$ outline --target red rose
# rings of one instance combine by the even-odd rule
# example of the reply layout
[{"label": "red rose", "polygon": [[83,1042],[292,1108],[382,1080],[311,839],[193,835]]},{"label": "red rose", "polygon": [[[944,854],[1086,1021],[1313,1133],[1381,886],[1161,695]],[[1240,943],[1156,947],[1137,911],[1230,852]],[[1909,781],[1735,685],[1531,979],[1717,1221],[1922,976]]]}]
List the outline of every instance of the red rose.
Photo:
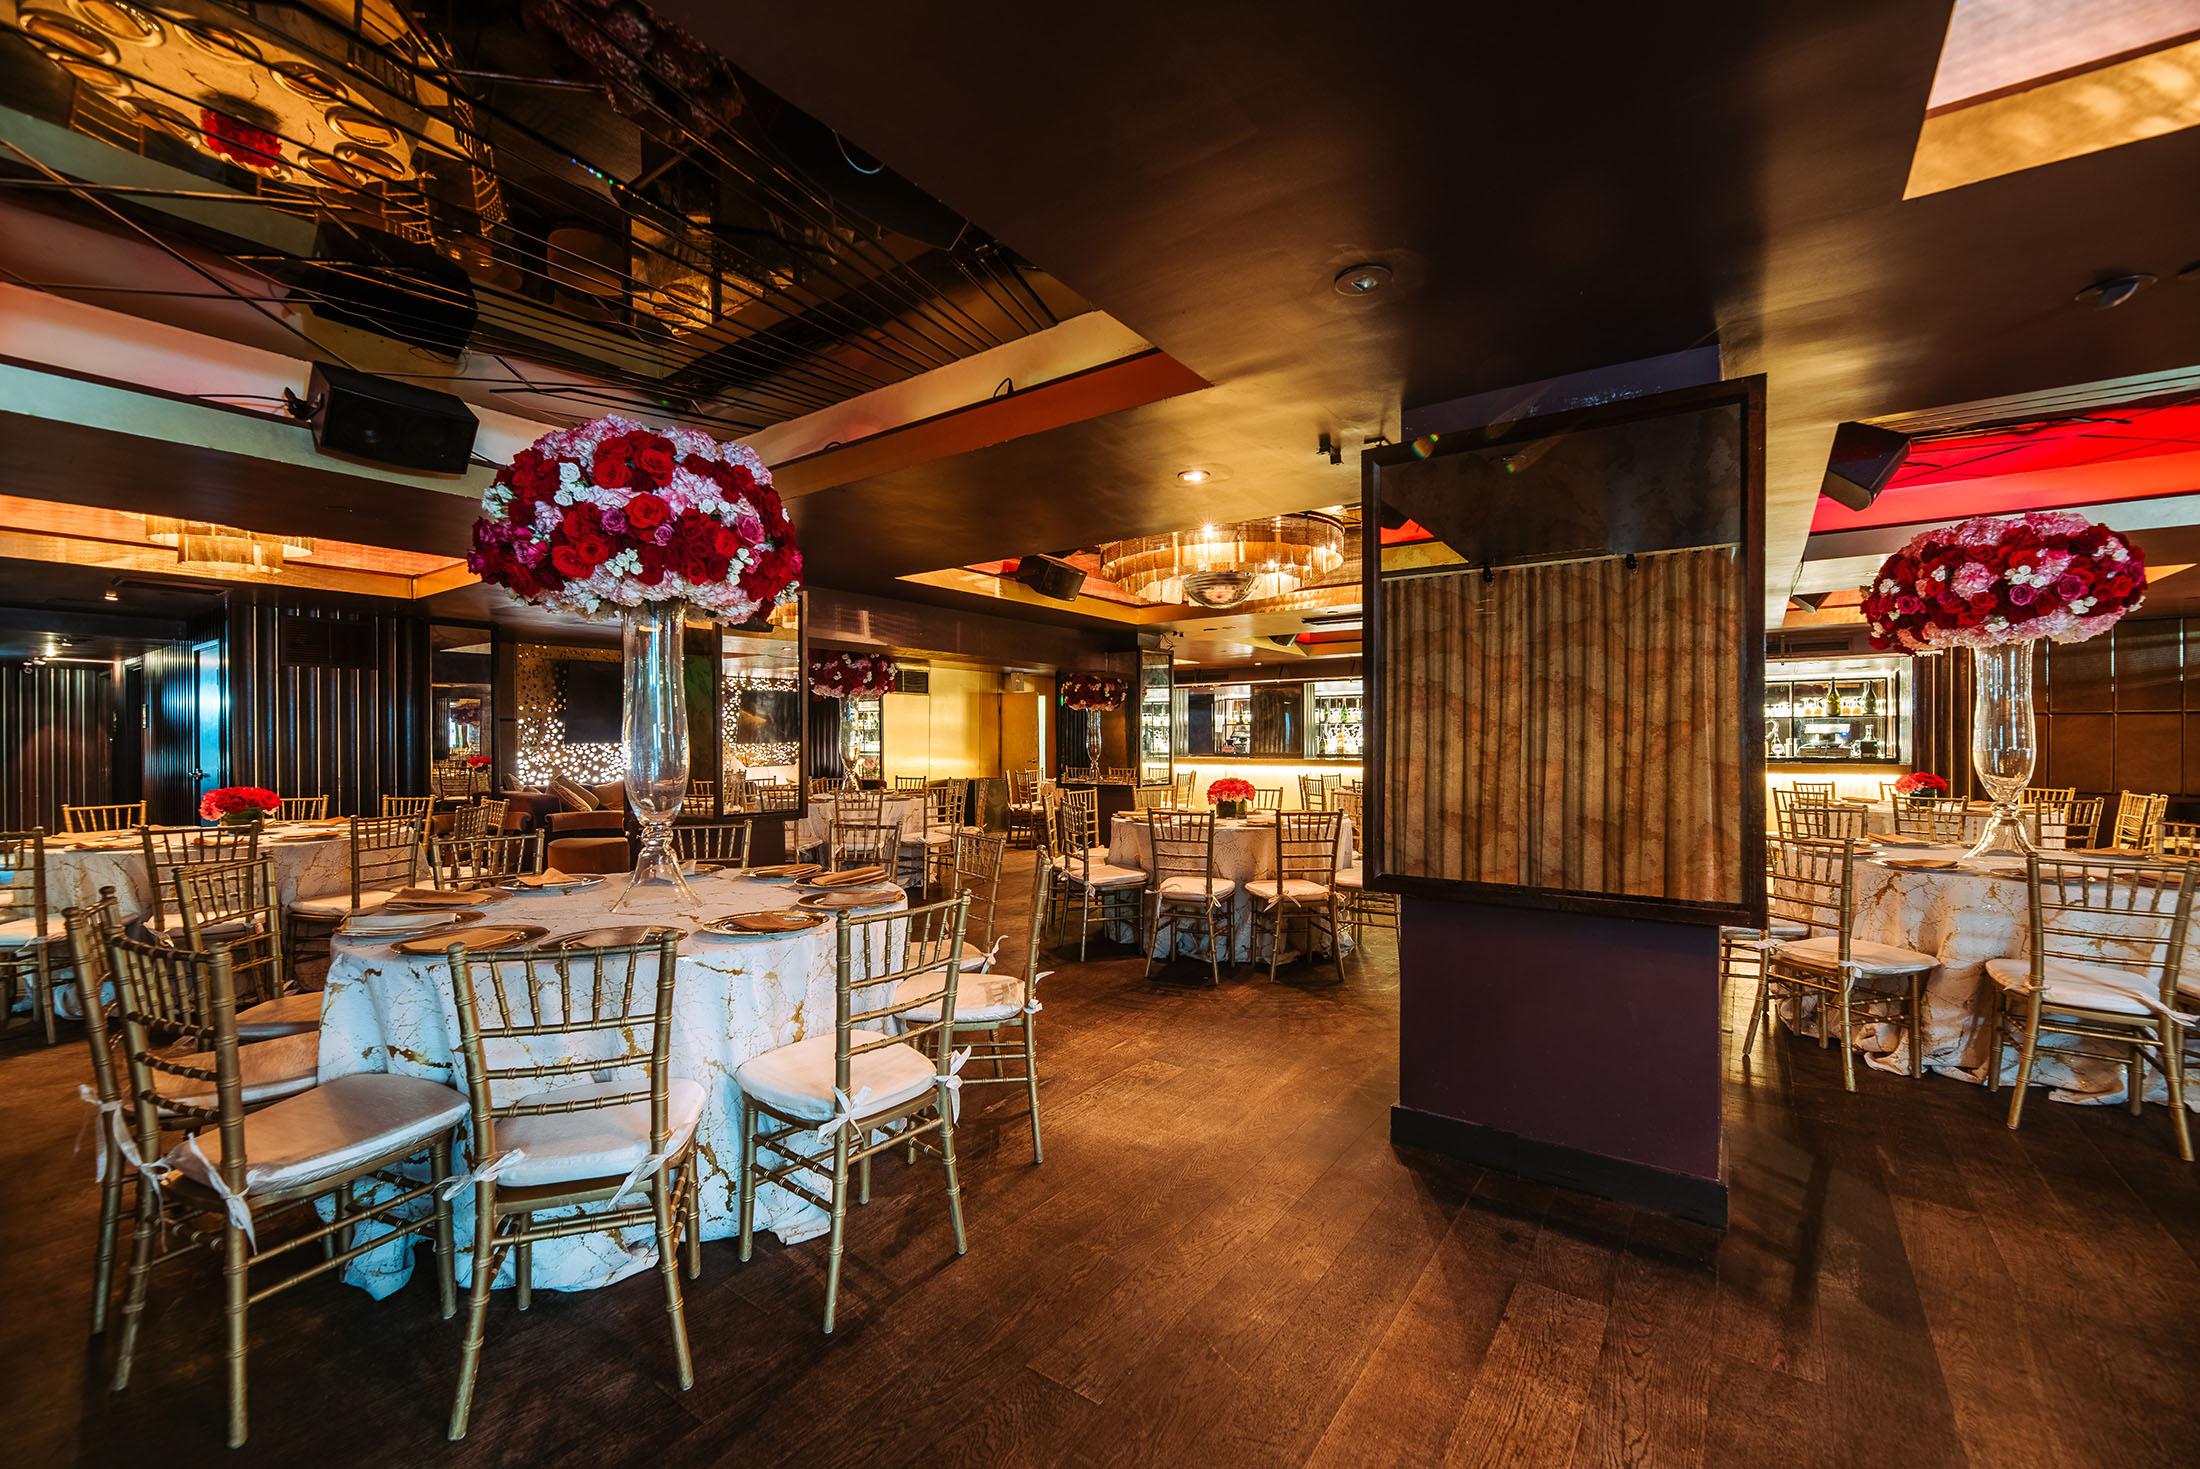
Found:
[{"label": "red rose", "polygon": [[560,543],[553,546],[550,557],[552,563],[559,572],[568,578],[579,579],[589,575],[595,564],[578,545],[570,543]]},{"label": "red rose", "polygon": [[648,480],[660,486],[669,481],[675,469],[675,460],[671,444],[663,438],[653,435],[641,436],[631,455],[633,466]]},{"label": "red rose", "polygon": [[653,531],[668,519],[669,509],[664,500],[656,495],[644,492],[634,495],[627,503],[624,510],[629,526],[637,532]]},{"label": "red rose", "polygon": [[632,471],[621,444],[616,441],[607,441],[598,447],[590,468],[589,479],[598,487],[615,489],[628,487],[632,482]]}]

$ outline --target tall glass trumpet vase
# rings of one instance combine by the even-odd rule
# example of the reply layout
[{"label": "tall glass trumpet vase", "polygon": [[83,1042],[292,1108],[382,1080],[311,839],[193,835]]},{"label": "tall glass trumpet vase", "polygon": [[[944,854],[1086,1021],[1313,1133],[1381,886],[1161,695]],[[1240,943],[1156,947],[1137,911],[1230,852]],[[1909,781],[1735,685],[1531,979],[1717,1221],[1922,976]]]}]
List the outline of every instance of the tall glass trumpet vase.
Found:
[{"label": "tall glass trumpet vase", "polygon": [[1971,752],[1977,776],[1994,803],[1993,815],[1966,857],[2030,854],[2035,848],[2025,828],[2020,796],[2032,780],[2037,756],[2033,696],[2033,641],[1973,648],[1975,685]]},{"label": "tall glass trumpet vase", "polygon": [[1087,712],[1085,723],[1086,745],[1089,766],[1097,780],[1100,766],[1102,737],[1102,721],[1104,716],[1102,711],[1095,709]]},{"label": "tall glass trumpet vase", "polygon": [[629,885],[612,906],[613,911],[666,908],[693,898],[670,840],[670,829],[684,802],[689,772],[688,728],[683,669],[684,613],[679,603],[663,603],[628,609],[623,614],[623,736],[626,754],[626,789],[628,802],[641,827],[641,844]]}]

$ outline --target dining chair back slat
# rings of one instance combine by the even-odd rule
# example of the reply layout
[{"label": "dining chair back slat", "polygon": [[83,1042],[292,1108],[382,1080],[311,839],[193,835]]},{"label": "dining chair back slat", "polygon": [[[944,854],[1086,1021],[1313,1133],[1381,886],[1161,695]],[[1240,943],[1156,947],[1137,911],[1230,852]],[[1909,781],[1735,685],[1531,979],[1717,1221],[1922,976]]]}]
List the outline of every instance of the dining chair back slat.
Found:
[{"label": "dining chair back slat", "polygon": [[830,828],[828,849],[830,858],[829,865],[833,870],[845,870],[872,865],[883,865],[890,876],[896,871],[899,860],[901,831],[897,824],[885,822],[850,822],[839,819],[837,815]]},{"label": "dining chair back slat", "polygon": [[179,868],[196,865],[219,865],[256,860],[263,826],[258,821],[239,825],[220,824],[198,827],[140,827],[141,847],[153,909],[150,921],[155,932],[168,933],[179,916],[173,910],[173,875]]},{"label": "dining chair back slat", "polygon": [[678,823],[670,829],[674,850],[682,860],[724,863],[740,866],[748,865],[752,823],[745,821]]},{"label": "dining chair back slat", "polygon": [[203,951],[218,947],[226,951],[235,994],[245,1003],[271,999],[288,991],[290,977],[285,961],[281,916],[276,895],[273,858],[264,855],[241,861],[184,865],[173,870],[174,897],[185,947]]},{"label": "dining chair back slat", "polygon": [[2149,794],[2126,791],[2120,794],[2110,840],[2107,845],[2121,851],[2141,853],[2151,851],[2154,845],[2155,830],[2165,816],[2167,804],[2167,794]]},{"label": "dining chair back slat", "polygon": [[491,889],[522,875],[539,871],[544,833],[535,832],[441,838],[428,842],[428,858],[434,887],[447,890]]},{"label": "dining chair back slat", "polygon": [[279,797],[279,807],[273,819],[283,822],[324,820],[327,815],[329,797],[326,793],[312,796],[291,796]]},{"label": "dining chair back slat", "polygon": [[61,809],[64,833],[79,833],[124,831],[146,824],[145,802],[75,805],[64,804]]}]

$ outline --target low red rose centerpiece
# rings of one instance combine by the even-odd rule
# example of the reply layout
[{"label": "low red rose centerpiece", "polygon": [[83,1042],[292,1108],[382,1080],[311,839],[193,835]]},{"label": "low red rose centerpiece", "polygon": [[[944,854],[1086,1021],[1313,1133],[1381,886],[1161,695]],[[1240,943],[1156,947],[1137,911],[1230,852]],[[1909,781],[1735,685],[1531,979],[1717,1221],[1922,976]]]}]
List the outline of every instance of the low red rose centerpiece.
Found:
[{"label": "low red rose centerpiece", "polygon": [[870,655],[857,653],[838,652],[815,655],[809,661],[809,686],[812,694],[822,698],[842,699],[880,695],[894,690],[898,669],[892,658],[883,654]]},{"label": "low red rose centerpiece", "polygon": [[280,810],[281,800],[276,792],[260,787],[240,786],[219,788],[206,792],[197,808],[202,820],[230,825],[250,825]]},{"label": "low red rose centerpiece", "polygon": [[1894,792],[1916,802],[1928,801],[1946,796],[1949,790],[1948,782],[1935,773],[1916,771],[1902,776],[1892,784]]},{"label": "low red rose centerpiece", "polygon": [[1249,781],[1234,777],[1223,777],[1212,782],[1207,789],[1207,799],[1214,807],[1218,816],[1229,818],[1242,818],[1248,814],[1249,805],[1255,796],[1255,788]]},{"label": "low red rose centerpiece", "polygon": [[492,762],[491,757],[485,754],[476,754],[468,756],[466,763],[469,769],[478,770],[488,768]]},{"label": "low red rose centerpiece", "polygon": [[2116,531],[2078,515],[2049,511],[2006,517],[1980,517],[1922,532],[1887,559],[1863,594],[1862,609],[1874,646],[1930,656],[1952,647],[1969,647],[1973,654],[1974,692],[1972,751],[1974,769],[1996,805],[1994,814],[1967,857],[1996,852],[2026,854],[2033,848],[2022,819],[2021,794],[2032,778],[2036,761],[2033,700],[2033,648],[2042,639],[2068,644],[2099,636],[2143,604],[2147,581],[2143,555]]},{"label": "low red rose centerpiece", "polygon": [[753,450],[686,428],[653,429],[622,417],[610,416],[544,435],[516,455],[485,491],[468,564],[479,577],[537,605],[587,616],[619,615],[623,623],[625,788],[643,835],[633,876],[611,907],[621,912],[650,907],[661,897],[693,902],[668,834],[689,786],[684,664],[685,624],[691,616],[718,622],[749,623],[795,595],[803,565],[793,529],[765,467]]}]

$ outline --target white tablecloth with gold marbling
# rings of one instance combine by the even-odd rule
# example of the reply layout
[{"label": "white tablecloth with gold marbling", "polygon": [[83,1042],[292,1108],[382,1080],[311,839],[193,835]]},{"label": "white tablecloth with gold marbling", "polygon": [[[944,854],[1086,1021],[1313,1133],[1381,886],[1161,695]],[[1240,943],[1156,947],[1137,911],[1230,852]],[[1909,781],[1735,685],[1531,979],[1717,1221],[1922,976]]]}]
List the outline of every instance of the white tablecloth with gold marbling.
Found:
[{"label": "white tablecloth with gold marbling", "polygon": [[[1252,897],[1245,889],[1246,882],[1275,876],[1277,860],[1276,824],[1272,817],[1216,820],[1213,872],[1237,885],[1229,906],[1236,928],[1234,961],[1246,962],[1266,956],[1255,952]],[[1113,816],[1107,859],[1112,865],[1152,873],[1152,849],[1149,823],[1143,813],[1125,812]],[[1176,923],[1174,942],[1180,956],[1202,952],[1206,937],[1200,924]],[[1351,866],[1355,836],[1350,817],[1339,816],[1338,867]],[[1131,942],[1128,928],[1115,924],[1109,936]],[[1342,936],[1349,952],[1350,936]]]},{"label": "white tablecloth with gold marbling", "polygon": [[[898,824],[904,841],[916,841],[922,837],[924,821],[922,796],[893,796],[889,795],[882,805],[882,820]],[[811,796],[799,829],[800,847],[805,850],[827,842],[836,807],[835,797]]]},{"label": "white tablecloth with gold marbling", "polygon": [[[722,1238],[738,1231],[739,1092],[732,1075],[737,1065],[767,1050],[831,1030],[835,1011],[836,941],[832,923],[782,938],[728,940],[691,932],[700,921],[723,914],[787,907],[802,895],[789,887],[713,876],[692,879],[694,904],[663,903],[633,914],[608,911],[626,880],[617,876],[581,893],[512,896],[487,910],[492,919],[546,925],[551,937],[604,926],[665,922],[692,930],[680,946],[671,1047],[671,1075],[701,1083],[706,1098],[698,1131],[703,1238]],[[358,1072],[392,1072],[463,1086],[456,1058],[459,1036],[451,977],[444,959],[402,957],[383,942],[338,940],[329,970],[320,1042],[320,1079]],[[632,1228],[617,1235],[587,1234],[534,1247],[534,1284],[549,1289],[593,1289],[655,1264],[651,1231]],[[828,1216],[792,1193],[774,1186],[758,1190],[755,1224],[792,1243],[827,1231]],[[370,1252],[352,1263],[345,1278],[379,1296],[399,1288],[411,1271],[411,1250]],[[468,1191],[456,1199],[461,1280],[469,1271],[473,1199]],[[829,1181],[804,1180],[819,1192],[829,1191]],[[510,1284],[509,1262],[497,1284]]]},{"label": "white tablecloth with gold marbling", "polygon": [[[1916,950],[1939,960],[1924,989],[1923,1063],[1927,1069],[1979,1084],[1986,1082],[1996,987],[1984,969],[1991,958],[2028,956],[2030,930],[2027,885],[2015,859],[2000,859],[2015,875],[1960,868],[1949,870],[1903,870],[1866,859],[1856,863],[1854,937]],[[2123,1068],[2070,1055],[2064,1038],[2043,1037],[2034,1072],[2035,1082],[2049,1086],[2055,1101],[2118,1104],[2126,1099]],[[1875,1069],[1908,1073],[1907,1034],[1900,1023],[1858,1022],[1851,1040]],[[2132,932],[2130,921],[2108,914],[2069,915],[2071,925],[2099,929],[2102,954],[2114,952],[2117,932]],[[1960,858],[1962,847],[1908,849],[1896,856]],[[2148,1070],[2148,1102],[2167,1102],[2166,1084],[2158,1071]],[[2003,1054],[2002,1083],[2013,1083],[2017,1073],[2017,1047],[2008,1044]],[[1800,1007],[1801,1027],[1816,1033],[1808,997]],[[2188,1101],[2200,1107],[2200,1088],[2188,1087]]]},{"label": "white tablecloth with gold marbling", "polygon": [[[133,833],[126,842],[112,838],[88,838],[86,844],[71,843],[67,838],[49,838],[46,849],[47,896],[50,909],[58,915],[64,908],[96,902],[101,888],[113,886],[126,919],[152,912],[150,881],[140,841]],[[272,824],[262,832],[259,851],[273,860],[276,897],[285,906],[295,899],[350,891],[348,828]]]}]

